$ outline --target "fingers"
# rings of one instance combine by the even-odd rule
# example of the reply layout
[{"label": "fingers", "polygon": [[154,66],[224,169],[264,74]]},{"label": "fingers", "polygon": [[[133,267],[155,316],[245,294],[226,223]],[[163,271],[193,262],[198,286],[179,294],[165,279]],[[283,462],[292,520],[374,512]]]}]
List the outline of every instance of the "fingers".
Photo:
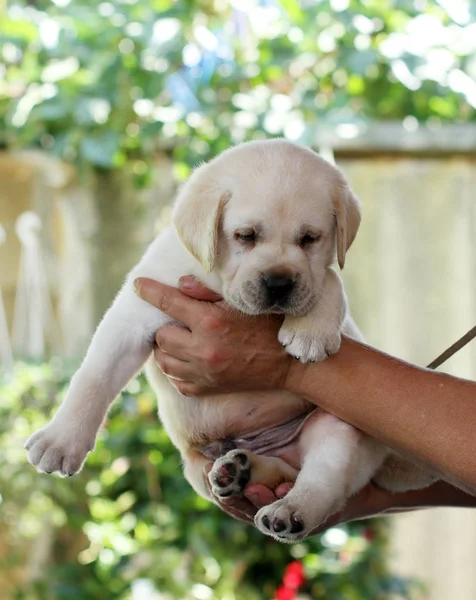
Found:
[{"label": "fingers", "polygon": [[254,523],[254,515],[256,514],[257,510],[250,501],[242,497],[234,497],[230,498],[219,499],[218,502],[221,509],[235,518],[251,523]]},{"label": "fingers", "polygon": [[250,484],[245,488],[244,492],[244,496],[253,504],[256,509],[259,509],[275,502],[277,498],[275,494],[272,490],[264,485],[260,484]]},{"label": "fingers", "polygon": [[[276,497],[272,490],[264,485],[260,484],[250,484],[245,488],[243,496],[239,497],[232,497],[220,499],[216,499],[221,509],[228,514],[240,520],[250,523],[254,523],[254,517],[259,509],[276,501]],[[213,463],[208,463],[204,469],[206,483],[209,493],[213,496],[207,474],[212,469]]]},{"label": "fingers", "polygon": [[254,517],[258,510],[264,506],[271,504],[277,499],[272,491],[264,485],[258,484],[251,484],[244,489],[244,497],[233,497],[219,500],[219,505],[226,513],[236,518],[250,523],[254,523]]},{"label": "fingers", "polygon": [[277,499],[278,498],[282,498],[287,495],[287,493],[291,490],[294,485],[294,483],[288,482],[290,483],[285,483],[281,484],[277,487],[275,491]]},{"label": "fingers", "polygon": [[256,509],[247,499],[234,497],[221,499],[215,497],[212,491],[208,476],[209,471],[213,468],[213,463],[207,463],[204,468],[205,482],[209,493],[217,502],[219,506],[224,512],[237,519],[249,523],[253,523],[254,515],[256,513]]},{"label": "fingers", "polygon": [[192,344],[192,334],[189,330],[177,325],[167,325],[166,327],[160,328],[156,334],[156,342],[158,347],[164,352],[173,356],[179,356],[186,360],[187,356],[187,352]]},{"label": "fingers", "polygon": [[174,288],[146,278],[139,278],[134,281],[134,289],[141,298],[178,321],[188,326],[197,321],[200,317],[196,312],[202,308],[193,298],[188,298],[178,290]]},{"label": "fingers", "polygon": [[226,506],[219,501],[219,507],[227,514],[238,520],[251,524],[255,523],[254,522],[254,518],[252,515],[248,515],[244,512],[235,509],[231,507]]},{"label": "fingers", "polygon": [[218,294],[207,288],[197,279],[193,276],[187,276],[179,278],[179,288],[181,292],[193,298],[204,301],[214,302],[222,300],[222,297]]},{"label": "fingers", "polygon": [[154,357],[156,362],[164,374],[171,379],[182,381],[190,381],[190,365],[188,362],[182,361],[172,356],[161,350],[161,348],[156,348],[154,351]]},{"label": "fingers", "polygon": [[276,501],[276,497],[272,491],[264,485],[258,484],[251,484],[244,489],[244,497],[233,497],[219,500],[219,505],[223,511],[237,519],[253,524],[255,515],[259,509]]}]

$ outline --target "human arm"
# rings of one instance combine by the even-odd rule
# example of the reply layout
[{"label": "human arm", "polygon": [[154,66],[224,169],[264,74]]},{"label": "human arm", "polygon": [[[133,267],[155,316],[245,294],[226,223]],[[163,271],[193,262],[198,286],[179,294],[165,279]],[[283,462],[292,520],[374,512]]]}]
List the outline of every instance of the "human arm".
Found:
[{"label": "human arm", "polygon": [[412,365],[349,339],[343,338],[341,350],[337,354],[324,362],[313,365],[294,364],[289,370],[284,386],[289,390],[304,396],[324,409],[387,445],[451,484],[471,494],[476,493],[476,383],[435,372]]},{"label": "human arm", "polygon": [[[409,364],[344,337],[338,354],[318,363],[302,364],[288,356],[276,339],[281,322],[279,318],[261,317],[250,318],[224,308],[222,303],[199,302],[185,297],[176,290],[143,279],[141,286],[141,296],[187,325],[191,331],[175,328],[158,332],[156,359],[166,374],[173,378],[179,390],[188,395],[197,395],[242,389],[284,388],[306,397],[320,407],[369,434],[447,481],[471,494],[476,492],[476,383],[434,372]],[[183,292],[193,295],[195,287]]]},{"label": "human arm", "polygon": [[[331,527],[347,522],[427,508],[442,507],[457,507],[476,508],[476,497],[465,492],[443,481],[439,481],[428,487],[418,490],[396,493],[388,492],[371,482],[347,501],[344,509],[333,515],[318,527],[313,533],[319,533]],[[247,522],[252,523],[255,513],[262,507],[272,503],[278,498],[285,496],[289,489],[291,484],[282,484],[274,492],[262,485],[256,484],[250,484],[245,490],[243,498],[227,498],[218,502],[223,511],[237,519]]]}]

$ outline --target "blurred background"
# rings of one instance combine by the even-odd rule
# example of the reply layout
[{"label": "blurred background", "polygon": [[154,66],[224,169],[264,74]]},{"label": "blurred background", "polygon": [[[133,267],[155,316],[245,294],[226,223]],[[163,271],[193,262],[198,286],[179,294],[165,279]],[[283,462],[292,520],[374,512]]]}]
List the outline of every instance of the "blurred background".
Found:
[{"label": "blurred background", "polygon": [[[286,600],[295,598],[337,600],[476,599],[476,515],[469,510],[441,509],[338,527],[294,547],[284,547],[226,516],[195,495],[180,475],[180,460],[157,421],[155,401],[143,377],[131,382],[111,412],[108,425],[81,475],[69,480],[38,474],[28,465],[22,448],[25,438],[49,419],[96,326],[128,271],[157,231],[168,223],[174,191],[196,165],[238,141],[282,136],[310,146],[343,169],[363,203],[364,221],[343,273],[353,314],[371,344],[419,364],[426,364],[473,325],[476,312],[476,4],[468,0],[113,0],[12,0],[0,16],[0,592],[1,600],[110,600]],[[476,378],[476,344],[471,344],[443,367],[448,373]]]}]

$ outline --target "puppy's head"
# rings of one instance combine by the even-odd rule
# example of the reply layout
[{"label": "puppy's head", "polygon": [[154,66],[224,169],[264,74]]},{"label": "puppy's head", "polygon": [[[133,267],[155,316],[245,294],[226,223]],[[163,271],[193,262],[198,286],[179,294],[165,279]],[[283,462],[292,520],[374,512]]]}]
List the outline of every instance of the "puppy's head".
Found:
[{"label": "puppy's head", "polygon": [[340,172],[312,151],[283,140],[244,143],[228,150],[209,163],[198,168],[179,194],[174,214],[174,224],[184,244],[208,272],[214,270],[222,277],[225,300],[248,314],[275,313],[303,315],[318,301],[326,270],[337,254],[338,264],[343,268],[346,252],[353,241],[360,223],[360,206]]}]

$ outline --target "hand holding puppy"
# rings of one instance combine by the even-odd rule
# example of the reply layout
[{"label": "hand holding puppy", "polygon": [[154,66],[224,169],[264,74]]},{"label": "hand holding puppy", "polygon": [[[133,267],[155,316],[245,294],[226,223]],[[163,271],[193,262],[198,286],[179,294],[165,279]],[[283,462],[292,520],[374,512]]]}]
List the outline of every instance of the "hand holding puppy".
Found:
[{"label": "hand holding puppy", "polygon": [[[184,323],[189,329],[181,328],[173,325],[161,328],[156,335],[155,360],[174,386],[185,396],[194,396],[250,390],[277,389],[284,387],[286,379],[295,362],[278,342],[277,335],[283,320],[280,316],[249,316],[225,306],[219,295],[205,287],[193,277],[182,277],[179,283],[180,291],[151,280],[139,279],[135,285],[137,293],[144,299],[178,321]],[[184,294],[202,302],[196,302],[184,298]]]}]

